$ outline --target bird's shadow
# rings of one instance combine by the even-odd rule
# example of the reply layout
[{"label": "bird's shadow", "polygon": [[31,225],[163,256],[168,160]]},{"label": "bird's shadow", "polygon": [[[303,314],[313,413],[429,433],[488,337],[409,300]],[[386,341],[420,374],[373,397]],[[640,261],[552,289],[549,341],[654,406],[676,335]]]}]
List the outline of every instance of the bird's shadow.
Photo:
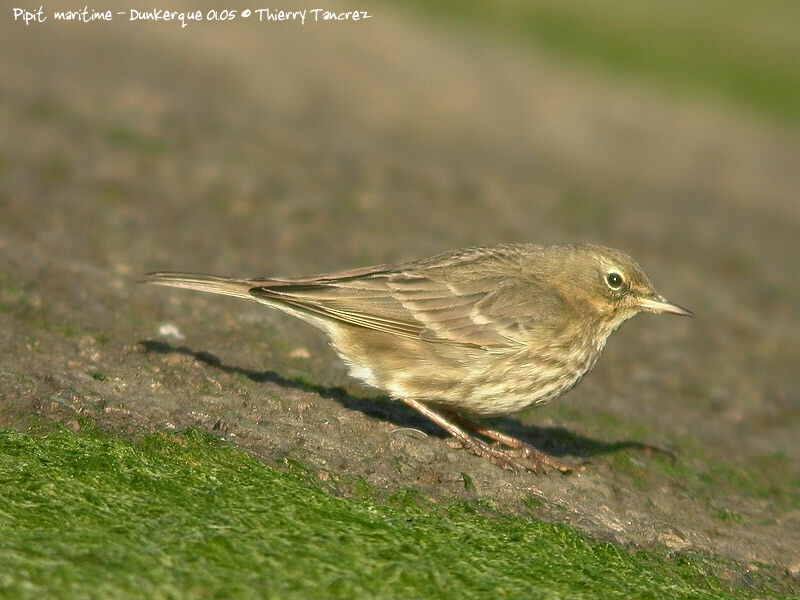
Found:
[{"label": "bird's shadow", "polygon": [[[243,375],[254,382],[274,384],[284,388],[312,392],[339,403],[345,408],[359,411],[368,416],[385,420],[403,428],[415,429],[436,437],[447,437],[444,431],[429,420],[400,403],[392,401],[387,396],[362,397],[351,394],[341,387],[328,387],[311,383],[298,379],[289,379],[274,371],[260,371],[225,364],[214,354],[204,351],[197,351],[185,346],[175,346],[161,340],[144,340],[139,342],[145,353],[185,355],[225,373]],[[674,460],[674,454],[669,450],[634,441],[606,442],[570,432],[562,427],[540,427],[523,424],[515,419],[505,418],[487,420],[488,424],[548,454],[555,456],[573,456],[587,460],[595,456],[612,453],[626,449],[640,450],[649,453],[657,453]]]}]

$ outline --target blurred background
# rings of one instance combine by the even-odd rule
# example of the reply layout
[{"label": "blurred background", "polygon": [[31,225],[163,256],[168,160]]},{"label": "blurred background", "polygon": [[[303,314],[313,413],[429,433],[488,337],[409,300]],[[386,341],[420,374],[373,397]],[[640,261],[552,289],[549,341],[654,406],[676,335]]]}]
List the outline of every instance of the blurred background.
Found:
[{"label": "blurred background", "polygon": [[[128,422],[195,424],[187,398],[166,399],[176,388],[152,389],[152,359],[137,350],[137,341],[154,337],[163,322],[175,323],[194,350],[211,350],[229,363],[326,385],[353,385],[318,333],[255,305],[143,289],[132,282],[144,271],[172,269],[235,275],[298,275],[422,257],[453,248],[502,242],[591,241],[623,249],[638,259],[664,296],[698,313],[696,321],[643,317],[622,328],[591,376],[557,405],[521,418],[530,423],[560,424],[599,438],[611,422],[646,431],[647,441],[704,449],[704,457],[758,470],[795,505],[800,459],[797,437],[800,420],[800,279],[797,275],[800,224],[800,4],[785,0],[556,2],[558,1],[323,3],[331,11],[367,10],[372,18],[355,22],[189,22],[60,22],[23,25],[6,5],[0,15],[0,341],[4,424],[18,427],[32,412],[69,420],[66,409],[94,415],[128,414]],[[219,8],[208,0],[172,0],[165,8],[188,11]],[[134,2],[107,0],[95,10],[153,9]],[[209,397],[230,395],[223,372],[220,387],[202,390]],[[275,11],[315,8],[286,0]],[[45,15],[74,6],[45,3]],[[261,8],[236,1],[226,8]]]}]

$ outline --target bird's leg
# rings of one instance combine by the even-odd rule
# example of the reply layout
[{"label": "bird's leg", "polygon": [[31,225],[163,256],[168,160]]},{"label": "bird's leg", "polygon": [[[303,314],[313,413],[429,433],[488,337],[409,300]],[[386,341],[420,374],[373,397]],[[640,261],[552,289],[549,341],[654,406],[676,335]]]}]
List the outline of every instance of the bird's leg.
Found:
[{"label": "bird's leg", "polygon": [[580,466],[561,461],[549,455],[518,439],[498,431],[473,422],[458,415],[454,414],[450,417],[464,428],[494,440],[510,448],[507,452],[511,457],[523,459],[531,465],[526,468],[538,473],[550,468],[565,473],[578,469]]},{"label": "bird's leg", "polygon": [[503,468],[517,472],[524,470],[531,469],[530,465],[520,462],[509,452],[489,444],[471,435],[454,423],[422,403],[412,399],[400,398],[403,402],[441,427],[477,456],[486,457],[493,463]]}]

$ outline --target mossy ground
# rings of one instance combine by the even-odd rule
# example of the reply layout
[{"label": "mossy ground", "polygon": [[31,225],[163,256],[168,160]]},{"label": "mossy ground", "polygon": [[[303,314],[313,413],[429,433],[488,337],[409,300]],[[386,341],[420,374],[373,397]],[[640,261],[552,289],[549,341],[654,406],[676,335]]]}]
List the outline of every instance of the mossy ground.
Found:
[{"label": "mossy ground", "polygon": [[751,598],[765,590],[724,585],[709,570],[711,563],[697,556],[630,552],[608,543],[595,541],[564,526],[492,512],[486,506],[464,503],[437,505],[423,502],[412,492],[398,493],[377,503],[366,487],[361,498],[340,499],[321,488],[307,472],[292,466],[279,470],[265,465],[201,432],[148,436],[131,443],[84,430],[79,435],[65,430],[36,436],[6,430],[0,434],[0,528],[0,596],[19,598],[433,598],[559,598]]}]

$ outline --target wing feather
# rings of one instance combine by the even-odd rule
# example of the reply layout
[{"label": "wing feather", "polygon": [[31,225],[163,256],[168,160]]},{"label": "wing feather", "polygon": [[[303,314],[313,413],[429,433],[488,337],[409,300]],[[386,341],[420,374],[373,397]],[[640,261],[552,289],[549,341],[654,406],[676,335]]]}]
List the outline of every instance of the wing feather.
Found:
[{"label": "wing feather", "polygon": [[410,273],[402,271],[361,272],[358,276],[337,278],[333,274],[321,279],[270,281],[251,289],[250,294],[257,298],[342,323],[429,342],[454,344],[491,349],[499,349],[519,346],[526,321],[530,321],[531,301],[525,298],[521,281],[509,278],[498,285],[497,277],[461,281],[457,284],[439,277],[440,272],[433,269],[431,273]]},{"label": "wing feather", "polygon": [[547,282],[534,278],[528,265],[531,253],[542,251],[540,247],[499,246],[492,249],[475,249],[454,252],[399,266],[382,265],[301,278],[238,279],[180,273],[152,273],[147,280],[154,283],[255,299],[299,315],[322,327],[330,321],[425,341],[484,348],[491,351],[504,351],[526,343],[534,329],[542,336],[560,327],[553,319],[561,313],[562,299]]}]

